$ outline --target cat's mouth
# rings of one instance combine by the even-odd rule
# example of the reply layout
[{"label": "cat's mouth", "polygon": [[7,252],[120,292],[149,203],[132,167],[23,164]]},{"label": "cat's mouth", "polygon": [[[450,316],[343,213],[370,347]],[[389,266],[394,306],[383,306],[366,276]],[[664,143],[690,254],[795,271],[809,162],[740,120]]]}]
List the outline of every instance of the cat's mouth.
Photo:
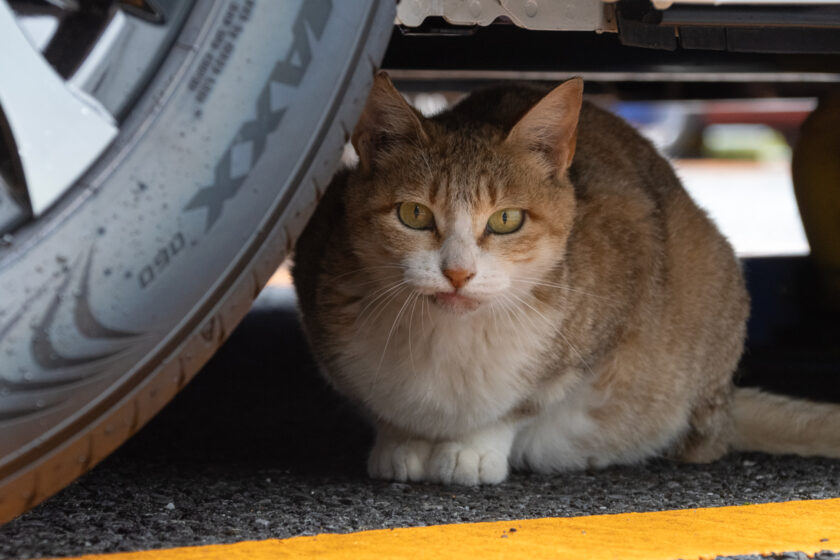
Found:
[{"label": "cat's mouth", "polygon": [[454,292],[436,292],[433,297],[435,303],[449,310],[462,313],[474,310],[480,306],[481,302],[473,298]]}]

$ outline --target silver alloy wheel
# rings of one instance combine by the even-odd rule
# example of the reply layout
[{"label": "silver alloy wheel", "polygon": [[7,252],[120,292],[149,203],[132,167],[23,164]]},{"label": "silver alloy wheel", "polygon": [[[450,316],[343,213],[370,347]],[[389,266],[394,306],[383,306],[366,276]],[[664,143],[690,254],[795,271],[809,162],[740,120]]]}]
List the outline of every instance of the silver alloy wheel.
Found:
[{"label": "silver alloy wheel", "polygon": [[0,123],[4,133],[0,138],[4,145],[0,150],[0,235],[8,235],[28,217],[38,218],[71,188],[111,144],[119,131],[119,121],[155,69],[185,20],[192,1],[141,2],[138,6],[113,1],[108,8],[97,7],[100,16],[86,18],[84,32],[90,37],[75,49],[58,47],[52,62],[45,55],[63,34],[79,35],[71,23],[83,15],[84,5],[66,0],[44,3],[16,1],[10,4],[0,0],[0,36],[4,39],[0,53]]}]

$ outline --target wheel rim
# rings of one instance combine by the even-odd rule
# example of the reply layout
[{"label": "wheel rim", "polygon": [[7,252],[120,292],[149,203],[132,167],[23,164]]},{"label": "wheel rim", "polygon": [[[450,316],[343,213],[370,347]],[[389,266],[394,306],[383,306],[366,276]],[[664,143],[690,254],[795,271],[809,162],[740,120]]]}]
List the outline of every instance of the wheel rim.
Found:
[{"label": "wheel rim", "polygon": [[[52,0],[48,2],[0,2],[0,37],[4,37],[4,48],[0,50],[0,75],[11,78],[0,81],[0,234],[7,237],[26,220],[40,217],[71,188],[109,146],[119,133],[119,122],[152,74],[188,14],[191,2],[136,0],[104,3]],[[65,46],[67,35],[78,36],[80,26],[85,31],[72,48]]]}]

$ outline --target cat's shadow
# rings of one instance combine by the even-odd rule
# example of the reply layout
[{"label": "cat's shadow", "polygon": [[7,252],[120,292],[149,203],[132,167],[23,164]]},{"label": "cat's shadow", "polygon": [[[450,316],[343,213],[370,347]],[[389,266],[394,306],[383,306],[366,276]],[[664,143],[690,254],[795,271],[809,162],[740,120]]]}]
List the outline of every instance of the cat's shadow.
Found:
[{"label": "cat's shadow", "polygon": [[243,462],[285,469],[295,472],[348,473],[363,472],[366,453],[371,443],[372,431],[348,402],[331,390],[318,372],[309,351],[292,298],[263,298],[262,303],[251,311],[223,346],[186,388],[160,413],[118,452],[121,457],[144,458],[163,457],[170,461],[211,463],[226,462]]}]

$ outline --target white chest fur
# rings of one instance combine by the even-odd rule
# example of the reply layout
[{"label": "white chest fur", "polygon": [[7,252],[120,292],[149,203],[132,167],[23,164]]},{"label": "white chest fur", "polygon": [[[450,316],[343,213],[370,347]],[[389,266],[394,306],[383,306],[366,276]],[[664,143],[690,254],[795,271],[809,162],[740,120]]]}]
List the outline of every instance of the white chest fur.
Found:
[{"label": "white chest fur", "polygon": [[396,305],[382,313],[376,321],[363,324],[346,340],[344,356],[347,376],[354,392],[381,419],[418,435],[433,438],[456,437],[499,419],[533,390],[533,378],[538,370],[539,359],[552,339],[553,331],[542,322],[522,317],[517,320],[499,308],[487,305],[468,315],[453,314],[422,301],[415,304]]}]

